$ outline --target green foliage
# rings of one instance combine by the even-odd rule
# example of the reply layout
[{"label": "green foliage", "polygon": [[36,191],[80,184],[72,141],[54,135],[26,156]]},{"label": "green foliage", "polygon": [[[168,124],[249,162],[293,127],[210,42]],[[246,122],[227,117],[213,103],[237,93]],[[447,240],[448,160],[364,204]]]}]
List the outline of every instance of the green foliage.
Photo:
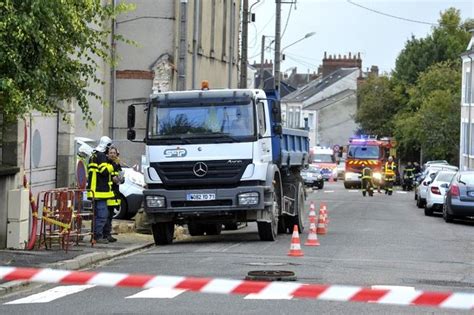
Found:
[{"label": "green foliage", "polygon": [[420,75],[415,85],[409,90],[411,110],[398,113],[395,118],[395,137],[400,141],[402,151],[407,152],[411,149],[423,148],[424,155],[428,159],[446,159],[456,163],[458,157],[459,143],[459,135],[461,79],[460,62],[441,62],[430,67]]},{"label": "green foliage", "polygon": [[120,13],[134,8],[122,3],[113,8],[111,4],[103,5],[101,0],[86,0],[82,1],[68,0],[43,1],[33,0],[0,0],[0,102],[2,106],[0,110],[5,122],[10,122],[23,117],[34,110],[46,113],[64,112],[58,101],[75,98],[87,123],[92,123],[92,118],[87,99],[88,95],[100,99],[99,95],[88,89],[90,83],[102,83],[96,73],[99,60],[103,59],[110,62],[110,20]]},{"label": "green foliage", "polygon": [[354,120],[360,125],[363,134],[377,134],[383,136],[387,136],[392,134],[393,125],[391,118],[396,112],[396,103],[392,85],[389,79],[385,77],[370,76],[367,81],[362,84],[358,90],[359,107]]}]

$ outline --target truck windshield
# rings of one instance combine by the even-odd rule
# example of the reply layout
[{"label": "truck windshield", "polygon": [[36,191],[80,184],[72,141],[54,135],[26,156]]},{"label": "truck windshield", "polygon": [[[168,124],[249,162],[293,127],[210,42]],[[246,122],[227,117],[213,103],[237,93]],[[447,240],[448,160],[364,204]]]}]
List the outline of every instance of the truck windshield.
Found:
[{"label": "truck windshield", "polygon": [[215,104],[172,104],[169,106],[161,104],[152,108],[150,117],[151,121],[148,136],[151,139],[180,139],[184,142],[189,142],[193,139],[206,142],[225,141],[233,142],[238,141],[246,141],[249,137],[253,137],[255,133],[254,122],[254,113],[252,103],[246,104],[227,104],[223,105]]},{"label": "truck windshield", "polygon": [[378,146],[374,145],[350,145],[348,151],[348,157],[352,158],[361,159],[378,159],[380,156],[380,150]]}]

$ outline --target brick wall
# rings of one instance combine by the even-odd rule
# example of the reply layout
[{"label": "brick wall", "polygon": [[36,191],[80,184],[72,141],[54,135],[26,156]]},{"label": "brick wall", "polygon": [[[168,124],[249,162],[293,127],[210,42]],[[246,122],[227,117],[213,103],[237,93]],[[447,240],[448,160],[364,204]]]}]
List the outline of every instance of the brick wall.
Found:
[{"label": "brick wall", "polygon": [[360,52],[356,55],[348,54],[348,56],[344,55],[342,58],[340,54],[338,56],[334,55],[330,55],[328,57],[325,51],[322,68],[322,73],[323,77],[324,77],[337,70],[341,68],[352,68],[356,67],[361,69],[362,65],[362,61],[360,57]]}]

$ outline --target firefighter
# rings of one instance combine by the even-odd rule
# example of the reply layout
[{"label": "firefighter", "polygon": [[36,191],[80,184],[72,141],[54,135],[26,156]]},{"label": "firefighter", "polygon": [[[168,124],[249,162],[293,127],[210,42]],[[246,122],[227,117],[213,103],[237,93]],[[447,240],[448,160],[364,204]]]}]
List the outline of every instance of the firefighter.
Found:
[{"label": "firefighter", "polygon": [[367,166],[363,162],[362,167],[362,171],[360,176],[361,178],[361,183],[362,193],[365,198],[367,191],[370,197],[374,196],[373,195],[373,179],[372,177],[373,173],[371,168]]},{"label": "firefighter", "polygon": [[403,190],[411,191],[413,187],[413,183],[415,175],[415,169],[411,162],[408,162],[404,170],[403,177]]},{"label": "firefighter", "polygon": [[396,175],[396,165],[394,161],[392,156],[389,156],[388,160],[385,164],[384,169],[385,179],[384,177],[385,183],[385,194],[392,195],[393,191],[393,187]]},{"label": "firefighter", "polygon": [[88,165],[88,171],[87,194],[88,198],[93,200],[94,208],[94,234],[93,243],[108,243],[109,241],[103,238],[104,234],[104,227],[107,221],[108,217],[107,199],[113,198],[114,194],[111,188],[113,166],[108,161],[107,155],[108,149],[112,143],[111,139],[104,135],[100,140],[98,145],[92,153]]},{"label": "firefighter", "polygon": [[124,178],[122,174],[122,170],[119,158],[119,154],[118,149],[114,146],[110,146],[107,157],[108,157],[109,162],[113,167],[113,171],[111,174],[112,181],[111,188],[114,194],[113,198],[107,200],[108,214],[108,218],[104,227],[103,232],[103,238],[108,240],[109,243],[118,241],[111,235],[112,231],[112,220],[116,209],[120,210],[121,202],[119,187],[119,185],[124,183]]}]

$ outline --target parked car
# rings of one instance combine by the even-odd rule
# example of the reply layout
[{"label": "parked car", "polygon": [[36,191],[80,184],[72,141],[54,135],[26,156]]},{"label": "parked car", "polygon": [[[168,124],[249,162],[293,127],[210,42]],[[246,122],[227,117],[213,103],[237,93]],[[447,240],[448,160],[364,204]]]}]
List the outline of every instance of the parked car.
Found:
[{"label": "parked car", "polygon": [[[114,219],[128,219],[134,216],[142,206],[143,196],[143,190],[145,186],[144,175],[141,173],[126,165],[122,164],[122,170],[124,174],[125,182],[119,186],[121,205],[114,210]],[[76,154],[81,156],[87,160],[92,153],[97,143],[95,140],[83,137],[75,137],[76,145]]]},{"label": "parked car", "polygon": [[446,192],[448,189],[449,184],[456,173],[455,171],[437,171],[436,175],[432,181],[428,186],[426,197],[426,202],[424,211],[426,216],[431,216],[434,211],[442,211]]},{"label": "parked car", "polygon": [[449,190],[447,191],[443,207],[443,217],[446,222],[452,222],[454,219],[459,217],[474,216],[474,171],[461,171],[455,174],[449,186]]},{"label": "parked car", "polygon": [[457,171],[458,169],[456,166],[440,164],[432,164],[427,167],[423,173],[421,177],[422,179],[419,185],[416,186],[415,191],[415,195],[416,205],[420,208],[424,208],[426,201],[426,196],[427,190],[429,185],[436,175],[437,171],[446,170]]},{"label": "parked car", "polygon": [[324,186],[324,180],[319,167],[313,165],[309,165],[307,168],[303,169],[300,173],[303,179],[305,185],[309,187],[318,187],[318,189],[322,189]]},{"label": "parked car", "polygon": [[431,165],[436,164],[449,165],[449,163],[445,160],[431,160],[433,161],[428,161],[423,165],[425,169]]},{"label": "parked car", "polygon": [[345,171],[345,159],[343,159],[341,158],[338,162],[337,167],[336,165],[337,174],[337,178],[340,179],[344,179]]}]

